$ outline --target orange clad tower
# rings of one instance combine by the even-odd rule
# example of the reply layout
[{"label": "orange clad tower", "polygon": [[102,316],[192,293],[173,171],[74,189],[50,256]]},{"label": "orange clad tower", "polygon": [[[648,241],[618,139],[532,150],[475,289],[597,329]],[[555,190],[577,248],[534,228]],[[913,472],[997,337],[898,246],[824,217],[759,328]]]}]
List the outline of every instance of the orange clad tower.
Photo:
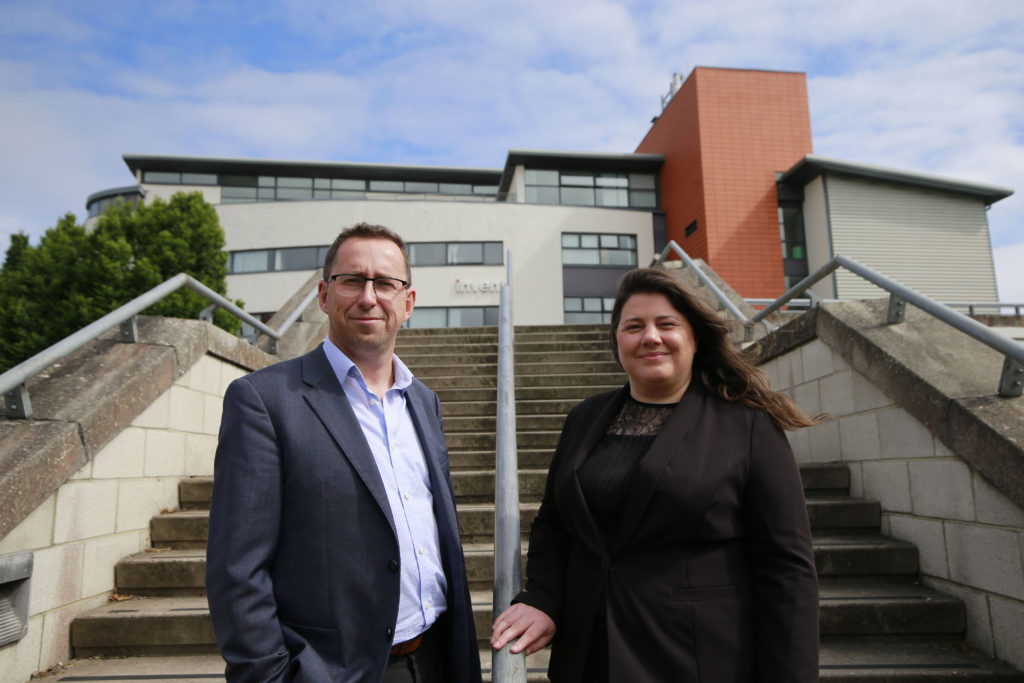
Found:
[{"label": "orange clad tower", "polygon": [[776,180],[776,173],[784,172],[813,151],[805,73],[697,67],[667,103],[636,151],[666,156],[660,179],[661,205],[666,214],[667,239],[674,240],[691,256],[702,258],[744,297],[776,297],[785,291]]}]

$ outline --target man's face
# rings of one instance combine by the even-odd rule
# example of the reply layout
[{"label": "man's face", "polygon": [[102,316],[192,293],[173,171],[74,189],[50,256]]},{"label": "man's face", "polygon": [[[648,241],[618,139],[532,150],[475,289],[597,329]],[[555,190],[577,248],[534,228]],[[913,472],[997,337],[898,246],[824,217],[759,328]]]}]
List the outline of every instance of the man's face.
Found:
[{"label": "man's face", "polygon": [[[367,282],[359,294],[345,294],[333,283],[321,281],[319,285],[319,305],[329,318],[329,336],[332,342],[356,363],[362,360],[379,360],[392,355],[398,329],[411,315],[415,300],[415,291],[403,288],[390,299],[377,295],[371,282]],[[341,242],[329,274],[357,274],[368,278],[387,277],[408,280],[403,255],[397,244],[385,239],[353,237]]]}]

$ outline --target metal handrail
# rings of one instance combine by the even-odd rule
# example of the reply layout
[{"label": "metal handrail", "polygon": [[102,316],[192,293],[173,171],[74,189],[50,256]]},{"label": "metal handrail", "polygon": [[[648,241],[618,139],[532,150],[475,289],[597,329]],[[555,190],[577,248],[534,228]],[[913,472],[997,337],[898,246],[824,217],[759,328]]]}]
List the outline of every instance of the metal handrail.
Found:
[{"label": "metal handrail", "polygon": [[[511,303],[511,251],[507,255],[507,281],[500,289],[498,373],[495,493],[495,521],[493,619],[507,608],[522,586],[515,400],[513,329]],[[526,683],[525,653],[512,654],[507,643],[501,650],[492,651],[491,680],[497,683]]]},{"label": "metal handrail", "polygon": [[[1004,355],[1004,361],[997,391],[1000,396],[1009,397],[1021,396],[1024,391],[1024,346],[994,332],[986,326],[961,313],[918,292],[852,259],[836,254],[829,262],[799,282],[770,304],[758,311],[749,320],[741,314],[733,313],[747,328],[759,322],[766,324],[765,318],[802,294],[811,286],[842,267],[889,292],[890,296],[886,322],[892,324],[903,322],[907,302],[945,323]],[[670,241],[659,257],[652,261],[652,266],[662,262],[671,247],[705,280],[710,281],[674,241]],[[712,291],[724,303],[724,296],[718,288],[712,287]]]},{"label": "metal handrail", "polygon": [[[670,250],[675,252],[683,261],[686,265],[692,268],[702,284],[708,287],[720,303],[738,320],[744,323],[744,327],[748,327],[748,319],[720,288],[709,278],[698,265],[674,240],[670,240],[661,253],[652,260],[650,267],[654,267],[665,261]],[[775,326],[764,320],[765,327],[770,330],[775,330]]]},{"label": "metal handrail", "polygon": [[[4,397],[4,413],[7,418],[30,418],[32,414],[31,404],[26,384],[28,380],[49,366],[81,348],[115,326],[122,325],[122,341],[137,341],[137,331],[134,324],[134,317],[146,309],[182,287],[186,287],[239,318],[273,339],[271,353],[276,353],[276,343],[298,316],[293,314],[279,330],[275,331],[224,297],[186,273],[179,273],[67,337],[45,349],[0,375],[0,392]],[[296,310],[304,310],[305,304]]]}]

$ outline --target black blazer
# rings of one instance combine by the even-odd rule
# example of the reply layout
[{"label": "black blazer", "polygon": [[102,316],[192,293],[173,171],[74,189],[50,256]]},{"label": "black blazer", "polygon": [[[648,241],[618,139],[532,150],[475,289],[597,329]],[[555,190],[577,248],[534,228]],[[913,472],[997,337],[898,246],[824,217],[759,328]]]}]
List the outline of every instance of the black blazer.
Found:
[{"label": "black blazer", "polygon": [[[386,492],[369,446],[322,348],[303,356],[268,367],[233,382],[226,392],[216,460],[208,546],[207,592],[217,640],[227,664],[227,681],[382,681],[399,605],[399,549]],[[445,616],[454,681],[477,683],[481,678],[477,645],[438,400],[423,384],[415,380],[407,392],[408,404],[429,470],[447,590],[448,609]]]},{"label": "black blazer", "polygon": [[643,458],[632,479],[620,528],[610,546],[604,541],[587,508],[576,473],[628,396],[628,387],[589,398],[574,408],[567,417],[549,472],[543,502],[531,529],[526,588],[516,599],[545,611],[557,624],[548,676],[556,682],[581,681],[596,614],[603,611],[607,621],[609,670],[611,682],[818,681],[818,589],[806,507],[799,472],[786,437],[766,413],[710,394],[695,379]]}]

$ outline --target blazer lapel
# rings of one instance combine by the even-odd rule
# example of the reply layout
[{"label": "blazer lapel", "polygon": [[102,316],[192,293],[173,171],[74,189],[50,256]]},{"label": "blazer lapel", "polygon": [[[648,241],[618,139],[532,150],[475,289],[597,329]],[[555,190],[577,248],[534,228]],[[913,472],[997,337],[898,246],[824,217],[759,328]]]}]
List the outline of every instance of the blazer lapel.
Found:
[{"label": "blazer lapel", "polygon": [[622,520],[612,547],[613,551],[622,547],[634,534],[661,475],[672,457],[686,458],[686,444],[691,426],[697,421],[703,400],[704,390],[699,381],[695,378],[651,445],[648,451],[641,460],[631,481]]},{"label": "blazer lapel", "polygon": [[[395,525],[386,491],[375,460],[347,398],[332,369],[322,349],[318,349],[304,356],[302,366],[303,380],[308,386],[303,397],[322,422],[345,458],[349,461],[386,517],[394,533]],[[326,457],[318,453],[315,457]]]}]

